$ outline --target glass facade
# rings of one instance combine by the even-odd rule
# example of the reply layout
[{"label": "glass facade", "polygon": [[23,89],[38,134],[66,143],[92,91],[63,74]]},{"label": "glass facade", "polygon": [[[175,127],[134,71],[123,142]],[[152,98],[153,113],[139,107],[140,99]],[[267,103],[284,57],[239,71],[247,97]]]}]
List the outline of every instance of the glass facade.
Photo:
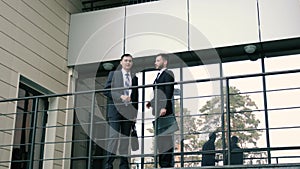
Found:
[{"label": "glass facade", "polygon": [[[297,78],[299,78],[299,54],[273,57],[266,57],[255,61],[245,60],[208,65],[203,65],[182,67],[170,64],[170,69],[174,72],[176,93],[173,101],[176,117],[181,129],[174,134],[175,149],[174,153],[175,167],[197,167],[201,166],[203,150],[202,146],[208,138],[209,133],[216,132],[217,136],[216,144],[216,166],[223,166],[229,152],[233,152],[228,146],[230,136],[239,136],[239,145],[243,154],[243,168],[250,164],[259,167],[263,165],[277,165],[293,166],[299,164],[299,140],[296,136],[299,132],[299,123],[297,116],[299,105],[297,101],[300,90]],[[19,102],[17,112],[1,112],[1,118],[11,115],[20,115],[23,102],[48,99],[53,100],[65,97],[74,98],[75,102],[74,106],[56,109],[37,107],[32,104],[30,111],[39,114],[31,117],[28,124],[36,125],[35,129],[30,126],[20,126],[13,128],[0,129],[3,132],[14,132],[15,143],[11,144],[2,144],[0,148],[5,149],[27,146],[28,157],[34,151],[34,155],[29,158],[17,160],[15,154],[10,161],[1,161],[2,164],[9,163],[13,166],[17,163],[26,166],[45,166],[48,162],[62,163],[69,160],[72,169],[95,168],[103,167],[106,156],[107,129],[106,112],[106,97],[102,94],[106,79],[106,75],[96,77],[83,74],[76,81],[77,90],[75,93],[63,95],[30,96],[30,98],[21,98],[13,100],[1,100],[2,106],[12,102]],[[132,168],[150,168],[155,166],[154,136],[152,128],[152,122],[154,118],[145,106],[145,101],[150,100],[152,96],[152,84],[156,74],[156,70],[138,72],[139,81],[140,107],[137,122],[137,128],[140,146],[139,151],[133,151],[128,155],[130,159]],[[45,125],[42,116],[46,111],[50,114],[70,113],[74,114],[74,122],[57,126]],[[72,139],[58,139],[50,143],[47,134],[52,130],[66,130],[72,131]],[[71,153],[69,157],[46,158],[52,146],[64,151],[63,147],[71,146]],[[209,74],[209,65],[219,72],[219,77],[215,74]],[[27,138],[36,142],[26,141],[21,141]],[[35,138],[31,134],[34,130],[36,134]],[[88,90],[95,86],[96,90]],[[24,139],[22,139],[22,131],[24,131]],[[20,95],[24,93],[20,88]],[[15,148],[12,154],[16,153]],[[26,123],[16,123],[21,125]]]},{"label": "glass facade", "polygon": [[[175,167],[201,167],[202,154],[206,152],[201,147],[208,138],[209,133],[217,132],[216,149],[216,166],[223,166],[227,151],[232,151],[228,146],[229,138],[234,135],[239,137],[239,145],[242,149],[243,155],[243,166],[255,165],[259,167],[263,164],[296,164],[300,162],[297,155],[299,151],[297,138],[290,139],[294,133],[299,133],[299,123],[295,117],[299,108],[297,101],[299,87],[297,80],[299,72],[298,66],[299,54],[263,58],[255,61],[245,60],[215,64],[194,66],[176,67],[176,64],[170,66],[175,75],[176,91],[174,98],[175,113],[181,129],[174,134],[175,151],[174,156],[176,162]],[[148,168],[155,167],[154,135],[151,131],[154,118],[149,110],[144,107],[146,101],[152,98],[152,85],[158,71],[152,70],[138,73],[140,88],[140,108],[137,121],[137,126],[140,143],[140,150],[132,151],[130,155],[133,168]],[[85,146],[72,147],[76,149],[85,147],[84,151],[80,151],[82,157],[86,153],[86,159],[73,159],[73,166],[88,166],[88,160],[96,161],[95,168],[103,164],[105,157],[105,147],[97,141],[92,141],[93,147],[89,153],[88,148],[88,137],[90,130],[89,125],[90,116],[85,116],[87,121],[80,124],[79,128],[86,128]],[[102,135],[101,139],[105,139],[105,120],[105,98],[98,93],[99,101],[96,106],[101,108],[101,114],[94,123],[104,126],[95,127],[93,133],[97,135]],[[104,86],[106,77],[96,77],[99,89]],[[88,78],[84,77],[78,81],[92,81],[93,77]],[[75,136],[77,132],[82,133],[82,129],[75,129]],[[274,68],[276,62],[280,64],[279,69]],[[208,72],[212,68],[219,73]],[[89,94],[84,97],[91,98],[93,94]],[[290,63],[285,66],[279,63]],[[84,108],[89,112],[91,108]],[[88,101],[89,105],[94,102]]]}]

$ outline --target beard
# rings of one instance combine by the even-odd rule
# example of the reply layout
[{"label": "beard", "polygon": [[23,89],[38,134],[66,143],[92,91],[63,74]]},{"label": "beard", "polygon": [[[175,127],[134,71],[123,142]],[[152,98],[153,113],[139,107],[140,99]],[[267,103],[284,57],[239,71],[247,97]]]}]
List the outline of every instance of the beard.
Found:
[{"label": "beard", "polygon": [[163,67],[163,65],[161,64],[159,65],[157,65],[156,68],[157,69],[161,70]]}]

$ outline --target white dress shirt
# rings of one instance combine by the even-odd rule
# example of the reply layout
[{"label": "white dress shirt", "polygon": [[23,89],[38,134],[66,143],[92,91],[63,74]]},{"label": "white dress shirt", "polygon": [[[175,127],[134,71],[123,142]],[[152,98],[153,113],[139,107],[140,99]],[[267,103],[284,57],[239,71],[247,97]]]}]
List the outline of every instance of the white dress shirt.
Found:
[{"label": "white dress shirt", "polygon": [[[128,75],[129,79],[129,87],[133,86],[132,85],[132,82],[131,73],[126,71],[123,69],[121,69],[123,76],[123,86],[126,87],[127,87],[125,84],[126,78],[126,74],[129,74],[129,77]],[[130,96],[132,91],[131,90],[130,88],[129,90],[129,96]]]}]

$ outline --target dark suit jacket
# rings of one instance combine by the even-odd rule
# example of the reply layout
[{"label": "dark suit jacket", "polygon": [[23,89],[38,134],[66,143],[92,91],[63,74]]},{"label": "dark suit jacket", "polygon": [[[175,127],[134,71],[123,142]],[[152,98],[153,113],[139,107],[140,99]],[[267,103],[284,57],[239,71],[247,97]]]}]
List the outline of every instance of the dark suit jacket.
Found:
[{"label": "dark suit jacket", "polygon": [[[167,110],[166,116],[173,113],[173,106],[172,102],[174,89],[174,85],[172,84],[170,85],[160,85],[156,88],[158,89],[157,93],[157,97],[158,103],[157,101],[158,114],[162,108],[166,108]],[[166,70],[162,72],[158,79],[156,80],[156,84],[171,82],[174,82],[174,75],[172,71],[167,69]],[[151,101],[151,105],[153,109],[153,110],[152,114],[155,115],[155,94]],[[155,93],[155,91],[153,92]]]},{"label": "dark suit jacket", "polygon": [[[135,119],[137,115],[138,107],[138,88],[130,89],[132,90],[131,95],[131,99],[132,103],[125,106],[125,105],[120,98],[120,96],[124,94],[124,90],[112,90],[115,88],[123,88],[124,86],[122,70],[117,70],[119,71],[113,71],[109,73],[108,79],[105,86],[105,89],[113,89],[110,91],[108,91],[104,93],[107,97],[107,105],[108,103],[107,110],[107,116],[108,118],[113,117],[117,117],[121,114],[122,115],[128,119]],[[132,86],[138,86],[138,78],[133,74],[131,74],[132,80]]]},{"label": "dark suit jacket", "polygon": [[[202,155],[202,166],[214,166],[215,164],[215,154],[217,153],[213,152],[204,152]],[[205,151],[213,151],[215,150],[215,146],[214,142],[216,141],[209,139],[211,140],[209,140],[203,145],[202,150]]]},{"label": "dark suit jacket", "polygon": [[[236,144],[232,143],[231,148],[231,149],[233,152],[231,152],[231,159],[230,161],[231,165],[242,165],[243,163],[243,152],[234,152],[235,151],[239,151],[242,149]],[[224,160],[224,165],[227,165],[228,163],[228,155],[226,152]]]}]

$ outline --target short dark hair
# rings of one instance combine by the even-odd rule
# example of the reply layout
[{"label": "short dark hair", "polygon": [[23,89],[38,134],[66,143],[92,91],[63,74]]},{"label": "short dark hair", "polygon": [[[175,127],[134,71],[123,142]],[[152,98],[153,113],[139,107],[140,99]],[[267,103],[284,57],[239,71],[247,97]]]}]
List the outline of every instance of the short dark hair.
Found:
[{"label": "short dark hair", "polygon": [[234,143],[238,143],[239,138],[236,136],[232,136],[231,139],[232,142]]},{"label": "short dark hair", "polygon": [[124,57],[129,57],[133,58],[131,54],[124,54],[121,56],[121,60],[123,60]]},{"label": "short dark hair", "polygon": [[164,60],[168,61],[169,59],[169,58],[168,54],[162,53],[158,54],[157,53],[156,57],[161,56]]},{"label": "short dark hair", "polygon": [[215,139],[216,138],[216,134],[217,133],[213,132],[209,134],[209,139]]}]

